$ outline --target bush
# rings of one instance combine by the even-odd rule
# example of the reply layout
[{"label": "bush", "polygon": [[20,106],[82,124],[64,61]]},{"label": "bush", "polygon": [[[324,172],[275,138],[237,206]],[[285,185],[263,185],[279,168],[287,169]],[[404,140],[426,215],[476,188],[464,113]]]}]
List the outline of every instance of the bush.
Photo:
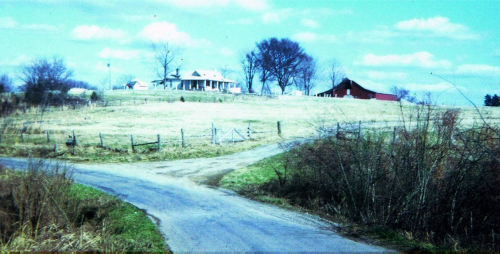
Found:
[{"label": "bush", "polygon": [[92,101],[96,101],[100,100],[100,96],[95,92],[97,91],[93,91],[90,97],[91,102]]},{"label": "bush", "polygon": [[500,152],[499,131],[486,125],[477,125],[471,128],[461,129],[457,126],[459,112],[454,110],[438,113],[434,112],[430,106],[420,106],[410,123],[403,124],[390,132],[381,132],[365,133],[359,137],[345,138],[327,137],[302,146],[298,146],[283,157],[283,167],[276,171],[278,179],[263,186],[265,190],[289,199],[293,204],[345,217],[356,222],[369,225],[379,225],[397,230],[409,231],[417,238],[458,250],[499,250],[500,240],[496,235],[500,226]]}]

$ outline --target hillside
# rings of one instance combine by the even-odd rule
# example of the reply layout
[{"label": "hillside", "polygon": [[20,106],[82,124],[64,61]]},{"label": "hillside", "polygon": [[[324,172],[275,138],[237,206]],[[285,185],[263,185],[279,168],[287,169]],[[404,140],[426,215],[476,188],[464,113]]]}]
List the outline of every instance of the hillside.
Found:
[{"label": "hillside", "polygon": [[[393,122],[402,120],[402,115],[407,122],[418,106],[382,101],[309,97],[284,97],[272,98],[243,95],[234,95],[198,92],[153,90],[151,91],[106,91],[103,102],[91,105],[67,105],[63,107],[49,108],[43,111],[39,108],[27,108],[25,113],[20,109],[16,113],[2,119],[0,151],[3,156],[34,156],[65,159],[77,161],[153,161],[157,160],[216,156],[249,149],[264,144],[283,140],[317,135],[316,129],[321,126],[335,127],[337,123],[362,123],[363,129],[370,127],[391,127]],[[453,107],[460,110],[463,125],[471,125],[480,117],[472,107]],[[496,124],[500,118],[500,110],[493,108],[481,108],[484,118]],[[252,139],[232,144],[233,135],[240,136],[230,131],[234,127],[242,136],[247,136],[248,124],[251,123]],[[156,151],[157,144],[137,147],[134,153],[131,148],[131,134],[135,144],[158,141],[158,133],[161,138],[161,152]],[[212,144],[212,122],[217,130],[217,139],[224,137],[222,145]],[[77,147],[65,146],[66,141],[72,139],[73,131],[78,143]],[[451,106],[436,106],[434,110],[443,110]],[[278,136],[277,121],[281,124],[282,133]],[[185,147],[182,147],[181,129],[183,130]],[[102,137],[104,147],[100,147],[101,141]]]}]

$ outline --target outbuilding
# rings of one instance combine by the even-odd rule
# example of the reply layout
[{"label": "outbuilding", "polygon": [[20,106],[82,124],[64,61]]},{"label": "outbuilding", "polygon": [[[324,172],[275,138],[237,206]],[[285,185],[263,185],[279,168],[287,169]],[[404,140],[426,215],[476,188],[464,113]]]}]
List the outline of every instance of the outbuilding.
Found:
[{"label": "outbuilding", "polygon": [[317,94],[317,96],[322,97],[329,97],[346,98],[369,99],[373,99],[391,101],[397,101],[396,95],[388,93],[382,93],[373,91],[365,88],[360,85],[354,81],[347,78],[344,78],[336,87],[328,90],[324,92]]}]

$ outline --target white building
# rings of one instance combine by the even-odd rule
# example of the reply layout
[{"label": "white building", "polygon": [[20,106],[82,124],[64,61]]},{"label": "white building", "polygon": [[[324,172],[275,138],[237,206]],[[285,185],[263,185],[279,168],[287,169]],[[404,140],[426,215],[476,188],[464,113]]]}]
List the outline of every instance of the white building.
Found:
[{"label": "white building", "polygon": [[[233,93],[241,93],[241,88],[236,86],[236,81],[231,80],[223,77],[221,73],[216,71],[200,70],[180,72],[177,70],[168,74],[165,84],[164,89],[179,90],[188,90],[211,91],[225,91]],[[156,80],[151,82],[156,86],[163,86],[164,84],[163,80]]]}]

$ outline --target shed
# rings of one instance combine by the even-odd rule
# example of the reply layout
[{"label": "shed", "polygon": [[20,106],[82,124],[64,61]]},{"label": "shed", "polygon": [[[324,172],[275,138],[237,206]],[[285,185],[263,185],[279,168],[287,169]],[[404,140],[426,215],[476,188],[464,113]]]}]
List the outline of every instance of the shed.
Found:
[{"label": "shed", "polygon": [[134,79],[126,83],[125,85],[128,89],[139,90],[147,90],[149,89],[149,85],[145,83],[137,78],[134,78]]}]

